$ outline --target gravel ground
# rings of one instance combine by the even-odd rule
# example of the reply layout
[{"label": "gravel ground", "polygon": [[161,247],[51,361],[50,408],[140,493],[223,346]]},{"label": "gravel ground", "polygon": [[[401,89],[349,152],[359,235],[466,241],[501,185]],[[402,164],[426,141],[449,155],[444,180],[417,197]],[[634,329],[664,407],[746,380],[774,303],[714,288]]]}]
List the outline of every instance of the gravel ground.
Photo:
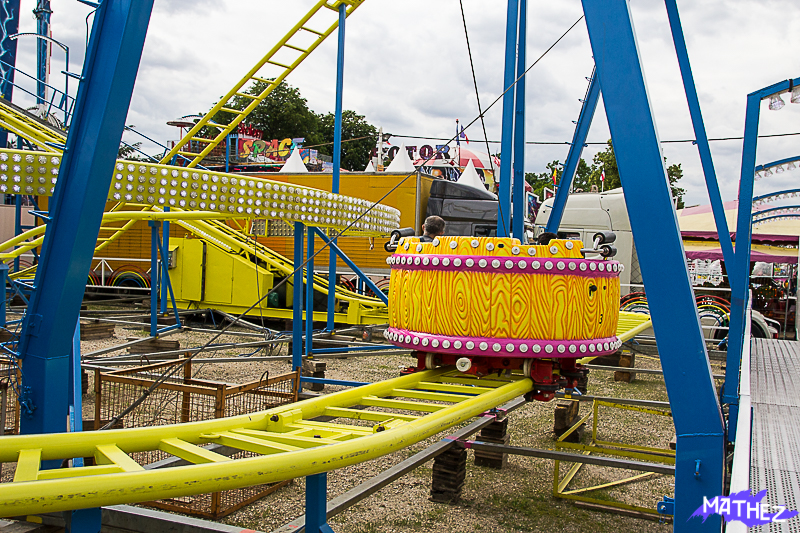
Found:
[{"label": "gravel ground", "polygon": [[[671,526],[652,521],[587,510],[552,496],[553,462],[548,460],[510,456],[506,467],[501,471],[475,466],[470,452],[464,489],[460,503],[452,505],[429,502],[432,460],[330,520],[331,524],[338,533],[413,532],[436,529],[464,532],[584,532],[589,525],[596,532],[671,531]],[[602,408],[597,439],[666,448],[674,433],[671,418],[627,410]],[[288,486],[220,520],[243,528],[269,532],[304,513],[304,480],[298,479]],[[553,414],[555,403],[530,402],[511,413],[508,428],[512,445],[554,449]],[[398,376],[398,370],[413,363],[408,355],[327,359],[327,377],[360,381],[377,381]],[[661,375],[640,374],[633,383],[614,382],[614,373],[594,370],[590,376],[588,393],[592,395],[667,401],[666,389]],[[328,473],[328,496],[332,499],[439,440],[438,436],[396,453],[365,463]],[[603,489],[594,493],[594,498],[652,508],[666,495],[673,496],[673,478],[654,474],[644,480]],[[195,377],[235,383],[256,380],[267,370],[272,375],[290,371],[288,362],[248,362],[244,357],[242,362],[194,365]],[[585,465],[570,483],[570,489],[615,481],[638,473]],[[81,342],[83,353],[114,345],[148,334],[142,327],[117,326],[114,339]],[[211,335],[197,332],[179,332],[167,338],[180,341],[182,347],[197,346],[207,341]],[[93,380],[90,375],[90,392],[84,398],[84,417],[93,418]],[[660,368],[658,358],[637,355],[636,367]],[[218,352],[218,356],[237,355],[240,351],[230,349]],[[220,338],[217,342],[236,341],[233,333]],[[591,410],[587,401],[581,405],[581,417]],[[589,425],[582,442],[588,443],[591,430]],[[341,388],[326,386],[325,394]]]}]

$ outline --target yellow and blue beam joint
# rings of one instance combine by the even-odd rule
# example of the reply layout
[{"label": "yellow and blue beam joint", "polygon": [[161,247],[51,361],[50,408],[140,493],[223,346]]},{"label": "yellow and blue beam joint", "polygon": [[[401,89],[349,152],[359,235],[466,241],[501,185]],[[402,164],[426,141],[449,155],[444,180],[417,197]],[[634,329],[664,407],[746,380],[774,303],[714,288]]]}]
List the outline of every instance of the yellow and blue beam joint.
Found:
[{"label": "yellow and blue beam joint", "polygon": [[[677,435],[677,450],[675,474],[676,522],[682,524],[682,531],[720,531],[721,517],[713,516],[704,521],[688,518],[703,503],[703,496],[723,494],[725,446],[723,419],[708,361],[704,339],[696,309],[694,294],[686,267],[683,247],[646,84],[629,6],[627,0],[582,0],[585,17],[631,225],[649,303]],[[696,475],[698,459],[702,466]],[[691,401],[686,401],[686,394],[691,394]]]},{"label": "yellow and blue beam joint", "polygon": [[548,220],[545,231],[557,234],[569,194],[581,157],[597,106],[600,92],[600,86],[596,74],[596,67],[592,73],[587,91],[584,97],[572,141],[559,183]]},{"label": "yellow and blue beam joint", "polygon": [[322,231],[317,228],[313,228],[316,233],[323,241],[326,245],[330,246],[331,250],[343,260],[357,275],[375,295],[378,298],[384,303],[388,305],[388,296],[378,288],[376,284],[365,274],[357,266],[337,245],[334,240],[328,238]]}]

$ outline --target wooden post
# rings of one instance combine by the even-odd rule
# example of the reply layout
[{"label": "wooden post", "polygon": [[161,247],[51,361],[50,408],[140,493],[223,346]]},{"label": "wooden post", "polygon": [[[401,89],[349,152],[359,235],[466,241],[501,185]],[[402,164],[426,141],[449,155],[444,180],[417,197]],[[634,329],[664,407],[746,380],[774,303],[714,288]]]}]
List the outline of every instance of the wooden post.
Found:
[{"label": "wooden post", "polygon": [[[190,422],[191,394],[187,389],[182,393],[181,422]],[[184,384],[192,378],[191,369],[191,362],[187,362],[184,366]],[[183,357],[187,358],[189,357],[189,353],[185,353]]]},{"label": "wooden post", "polygon": [[102,384],[101,373],[99,370],[95,370],[95,411],[94,430],[99,430],[101,426],[101,413],[102,391]]}]

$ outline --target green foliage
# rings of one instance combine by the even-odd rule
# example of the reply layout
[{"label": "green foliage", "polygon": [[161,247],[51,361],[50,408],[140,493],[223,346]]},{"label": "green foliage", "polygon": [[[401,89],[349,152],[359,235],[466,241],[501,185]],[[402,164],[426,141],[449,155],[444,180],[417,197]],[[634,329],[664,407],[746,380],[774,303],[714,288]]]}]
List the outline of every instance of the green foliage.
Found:
[{"label": "green foliage", "polygon": [[[281,83],[270,92],[250,113],[242,122],[263,131],[263,140],[306,137],[306,144],[314,144],[318,142],[319,116],[308,108],[307,100],[301,96],[299,89],[292,87],[285,83]],[[252,98],[241,96],[235,96],[230,108],[243,110],[253,102]],[[245,93],[257,96],[267,88],[267,82],[256,81]],[[214,121],[223,124],[229,124],[235,115],[225,112],[220,112],[214,117]]]},{"label": "green foliage", "polygon": [[[611,140],[609,140],[605,149],[595,155],[590,166],[584,159],[580,159],[573,183],[573,190],[577,192],[584,192],[591,191],[593,186],[600,190],[608,190],[621,187],[619,172]],[[556,180],[560,182],[563,166],[557,159],[546,165],[547,171],[540,173],[526,173],[526,179],[531,185],[534,192],[543,198],[542,192],[545,187],[553,188],[553,173],[556,172]],[[667,166],[667,174],[671,188],[672,195],[677,199],[677,208],[680,209],[684,207],[683,197],[685,189],[678,187],[677,183],[683,176],[681,164],[677,163]],[[605,182],[601,185],[601,174],[605,170]]]},{"label": "green foliage", "polygon": [[[315,147],[323,154],[332,155],[334,130],[334,113],[318,114],[309,108],[307,102],[298,89],[282,82],[269,93],[250,113],[242,122],[263,132],[262,140],[266,140],[305,137],[304,146]],[[371,152],[377,141],[378,130],[366,121],[364,116],[352,110],[344,110],[342,116],[342,168],[350,170],[363,170],[369,161]],[[236,109],[243,110],[254,102],[252,98],[236,95],[230,107]],[[226,112],[219,112],[212,120],[218,124],[229,124],[234,118],[233,114]],[[255,82],[245,93],[257,96],[267,88],[266,82]],[[214,136],[218,134],[217,129],[206,127],[200,133],[205,136]]]},{"label": "green foliage", "polygon": [[[344,110],[342,114],[342,140],[353,139],[342,143],[341,167],[353,171],[361,171],[366,167],[370,159],[372,148],[376,146],[379,131],[372,125],[366,122],[365,117],[351,110]],[[319,132],[321,145],[318,149],[323,154],[332,155],[333,147],[335,114],[329,113],[320,117],[320,125]]]},{"label": "green foliage", "polygon": [[118,159],[121,159],[137,161],[144,161],[148,159],[138,154],[137,150],[141,148],[142,142],[136,142],[128,145],[124,144],[120,144],[118,151]]}]

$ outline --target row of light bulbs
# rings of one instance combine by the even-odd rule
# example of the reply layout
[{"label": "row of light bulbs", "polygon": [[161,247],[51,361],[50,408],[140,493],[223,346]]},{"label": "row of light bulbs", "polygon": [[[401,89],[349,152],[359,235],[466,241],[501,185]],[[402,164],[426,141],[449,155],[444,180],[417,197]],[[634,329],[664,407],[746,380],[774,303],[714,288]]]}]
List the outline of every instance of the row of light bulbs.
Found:
[{"label": "row of light bulbs", "polygon": [[[769,109],[775,111],[782,109],[786,105],[780,94],[776,94],[769,97]],[[796,104],[800,103],[800,86],[792,89],[790,97],[790,102]]]},{"label": "row of light bulbs", "polygon": [[794,170],[798,168],[794,161],[790,161],[789,163],[776,165],[773,167],[769,167],[755,173],[755,180],[757,181],[761,179],[766,177],[771,176],[775,173],[781,174],[785,171],[790,171]]},{"label": "row of light bulbs", "polygon": [[796,216],[781,216],[773,218],[774,217],[767,217],[759,219],[753,219],[753,225],[757,225],[762,224],[767,222],[780,221],[790,221],[788,220],[796,221],[799,217],[795,215]]},{"label": "row of light bulbs", "polygon": [[780,200],[800,197],[800,191],[792,191],[790,192],[786,192],[774,194],[755,201],[753,202],[753,206],[758,206],[775,201]]},{"label": "row of light bulbs", "polygon": [[[182,170],[161,165],[117,162],[110,197],[115,200],[192,209],[210,210],[261,217],[269,217],[303,222],[310,225],[345,227],[356,221],[351,229],[386,234],[399,227],[401,213],[397,209],[365,200],[300,186],[251,177],[235,177],[207,171],[197,172],[192,169]],[[0,192],[47,195],[53,194],[61,160],[57,155],[34,154],[17,151],[2,151],[0,155]]]}]

